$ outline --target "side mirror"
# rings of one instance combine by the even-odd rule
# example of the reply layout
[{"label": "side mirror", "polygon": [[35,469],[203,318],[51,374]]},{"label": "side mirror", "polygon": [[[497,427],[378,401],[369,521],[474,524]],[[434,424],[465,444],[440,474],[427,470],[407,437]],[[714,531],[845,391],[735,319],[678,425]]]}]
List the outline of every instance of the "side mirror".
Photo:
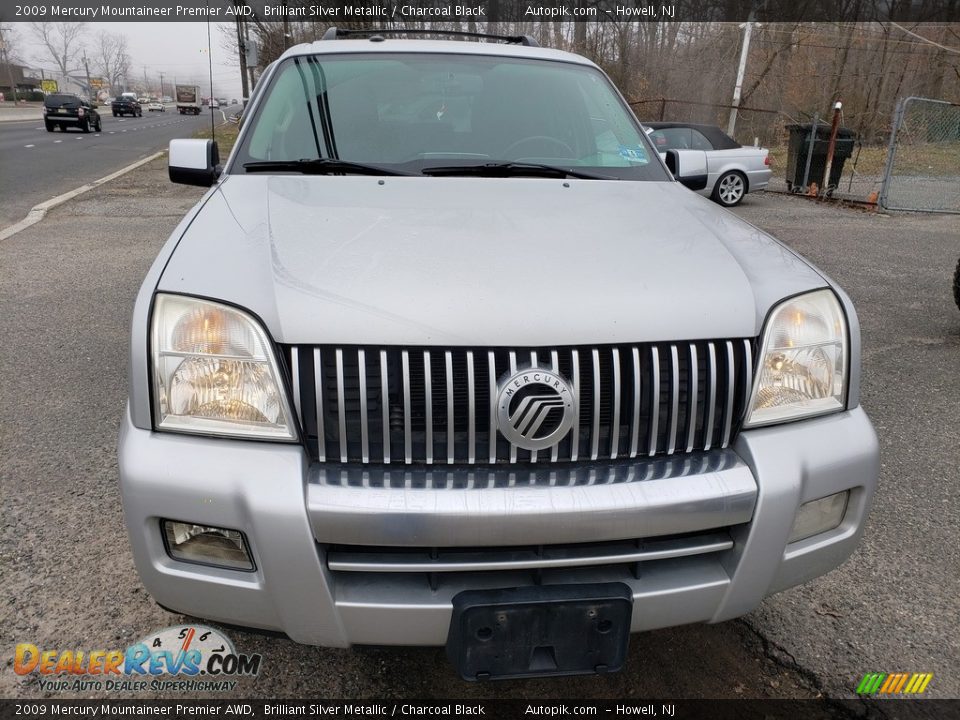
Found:
[{"label": "side mirror", "polygon": [[183,139],[170,140],[168,156],[168,170],[170,182],[209,187],[214,184],[220,175],[221,171],[218,146],[214,140]]},{"label": "side mirror", "polygon": [[667,150],[665,159],[667,167],[678,181],[689,189],[697,191],[706,188],[708,176],[706,152],[699,150]]}]

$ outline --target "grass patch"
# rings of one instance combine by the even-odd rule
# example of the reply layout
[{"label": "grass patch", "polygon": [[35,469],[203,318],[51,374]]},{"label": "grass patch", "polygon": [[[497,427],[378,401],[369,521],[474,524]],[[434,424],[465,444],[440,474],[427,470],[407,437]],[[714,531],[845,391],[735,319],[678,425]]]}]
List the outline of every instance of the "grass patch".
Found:
[{"label": "grass patch", "polygon": [[[215,131],[215,138],[217,142],[221,159],[222,161],[226,159],[237,139],[239,132],[239,127],[236,123],[227,122],[216,127]],[[214,137],[211,133],[210,127],[206,127],[195,134],[194,137],[202,139],[207,139]]]}]

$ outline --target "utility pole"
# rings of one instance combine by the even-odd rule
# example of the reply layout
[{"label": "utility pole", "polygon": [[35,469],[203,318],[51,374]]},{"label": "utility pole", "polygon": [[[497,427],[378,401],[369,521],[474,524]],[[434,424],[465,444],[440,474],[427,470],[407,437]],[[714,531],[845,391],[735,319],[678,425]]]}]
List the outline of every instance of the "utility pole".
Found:
[{"label": "utility pole", "polygon": [[164,88],[163,81],[164,73],[160,71],[159,75],[160,79],[160,89],[159,93],[161,101],[162,101],[162,97],[164,96]]},{"label": "utility pole", "polygon": [[[244,22],[238,14],[235,20],[237,35],[239,60],[242,88],[242,98],[244,102],[249,96],[246,59],[246,43],[244,39],[242,28]],[[239,6],[235,0],[235,7]]]},{"label": "utility pole", "polygon": [[739,62],[731,109],[727,129],[727,134],[733,137],[736,125],[738,110],[741,99],[741,95],[748,55],[754,17],[753,7],[751,10],[747,20],[743,27],[744,31],[740,57]]},{"label": "utility pole", "polygon": [[88,62],[87,57],[84,50],[83,59],[84,65],[87,83],[87,92],[88,96],[91,100],[95,99],[92,97],[93,91],[89,70]]},{"label": "utility pole", "polygon": [[143,66],[144,76],[144,93],[146,94],[149,92],[147,80],[147,69],[146,65]]}]

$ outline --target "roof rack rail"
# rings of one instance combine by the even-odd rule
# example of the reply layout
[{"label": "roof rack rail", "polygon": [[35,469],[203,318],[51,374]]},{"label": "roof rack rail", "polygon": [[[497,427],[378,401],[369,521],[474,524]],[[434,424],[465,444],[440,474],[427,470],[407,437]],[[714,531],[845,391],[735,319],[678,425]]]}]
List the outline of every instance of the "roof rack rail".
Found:
[{"label": "roof rack rail", "polygon": [[531,35],[503,35],[451,30],[414,29],[396,28],[347,29],[331,26],[326,31],[321,39],[326,40],[344,39],[354,37],[368,37],[372,39],[386,35],[443,35],[448,36],[493,39],[507,43],[535,47],[539,47],[539,43]]}]

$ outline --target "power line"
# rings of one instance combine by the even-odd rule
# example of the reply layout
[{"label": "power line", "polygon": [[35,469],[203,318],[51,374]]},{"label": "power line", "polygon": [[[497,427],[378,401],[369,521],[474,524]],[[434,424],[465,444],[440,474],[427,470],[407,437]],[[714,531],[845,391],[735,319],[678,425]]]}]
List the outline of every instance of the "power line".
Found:
[{"label": "power line", "polygon": [[[796,44],[797,49],[804,48],[817,48],[833,50],[867,51],[876,53],[880,53],[881,49],[875,45],[867,47],[853,45],[847,46],[839,46],[804,42],[800,42]],[[886,53],[891,54],[911,55],[915,56],[930,57],[931,53],[927,51],[915,51],[892,49],[887,48]],[[776,47],[782,47],[786,45],[774,40],[764,39],[755,39],[755,43]],[[916,47],[916,43],[912,44]]]},{"label": "power line", "polygon": [[941,49],[951,53],[960,55],[960,49],[946,46],[917,34],[903,27],[895,22],[891,21],[890,24],[905,33],[916,38],[924,43]]}]

